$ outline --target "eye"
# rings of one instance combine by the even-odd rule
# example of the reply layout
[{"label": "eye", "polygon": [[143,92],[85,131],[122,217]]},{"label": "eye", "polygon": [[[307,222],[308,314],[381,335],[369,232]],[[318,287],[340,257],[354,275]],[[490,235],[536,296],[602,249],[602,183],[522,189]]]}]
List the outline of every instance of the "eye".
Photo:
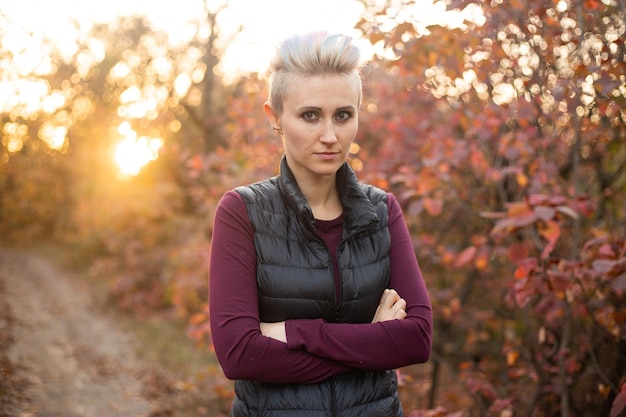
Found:
[{"label": "eye", "polygon": [[313,111],[306,111],[300,116],[306,121],[317,121],[319,118],[319,116]]},{"label": "eye", "polygon": [[352,113],[348,111],[339,111],[335,116],[335,120],[340,121],[338,122],[343,122],[347,121],[352,118]]}]

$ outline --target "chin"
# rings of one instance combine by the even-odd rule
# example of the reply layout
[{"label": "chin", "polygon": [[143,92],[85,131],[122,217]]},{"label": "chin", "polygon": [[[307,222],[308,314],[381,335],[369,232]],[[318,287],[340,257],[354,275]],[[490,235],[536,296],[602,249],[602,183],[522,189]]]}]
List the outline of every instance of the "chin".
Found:
[{"label": "chin", "polygon": [[341,166],[342,165],[337,165],[339,166],[328,167],[324,169],[320,169],[315,171],[316,174],[322,176],[331,176],[335,175]]}]

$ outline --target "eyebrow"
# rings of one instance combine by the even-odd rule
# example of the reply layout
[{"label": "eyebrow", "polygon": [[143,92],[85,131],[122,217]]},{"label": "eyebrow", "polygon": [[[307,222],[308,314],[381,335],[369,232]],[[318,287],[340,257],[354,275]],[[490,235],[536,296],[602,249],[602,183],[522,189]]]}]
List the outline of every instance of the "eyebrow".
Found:
[{"label": "eyebrow", "polygon": [[[307,111],[317,111],[321,112],[323,108],[312,106],[304,106],[302,107],[297,109],[298,112]],[[349,106],[343,106],[336,109],[335,112],[340,111],[355,111],[355,107],[351,105],[347,105]]]}]

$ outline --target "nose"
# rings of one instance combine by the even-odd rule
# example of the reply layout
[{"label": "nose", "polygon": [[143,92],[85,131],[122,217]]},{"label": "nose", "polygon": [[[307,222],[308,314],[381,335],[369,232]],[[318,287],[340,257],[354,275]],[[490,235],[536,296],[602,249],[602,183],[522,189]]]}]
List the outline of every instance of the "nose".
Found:
[{"label": "nose", "polygon": [[337,141],[337,138],[335,130],[335,125],[331,122],[329,122],[324,125],[323,130],[320,137],[320,141],[327,144],[331,144]]}]

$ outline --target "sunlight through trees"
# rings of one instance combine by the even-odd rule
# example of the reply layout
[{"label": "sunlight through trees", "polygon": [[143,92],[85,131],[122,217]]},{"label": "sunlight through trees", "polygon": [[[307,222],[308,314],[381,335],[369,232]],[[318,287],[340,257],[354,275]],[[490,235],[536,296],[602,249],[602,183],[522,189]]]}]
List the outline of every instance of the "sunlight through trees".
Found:
[{"label": "sunlight through trees", "polygon": [[[452,0],[430,4],[408,0],[360,0],[357,5],[362,14],[354,29],[368,46],[359,134],[348,158],[362,180],[396,193],[405,212],[418,258],[432,294],[436,324],[433,360],[423,366],[400,370],[401,392],[407,413],[426,416],[619,416],[626,403],[626,300],[626,33],[624,0]],[[275,174],[282,151],[281,140],[269,130],[262,109],[267,89],[264,73],[224,73],[223,58],[245,28],[228,33],[225,17],[233,14],[226,6],[215,9],[200,1],[195,16],[175,37],[143,16],[120,17],[104,23],[77,21],[66,29],[75,36],[58,43],[24,27],[0,11],[0,235],[5,242],[33,243],[42,238],[69,245],[95,278],[105,280],[118,307],[144,318],[157,313],[188,322],[189,335],[210,350],[207,304],[206,260],[215,206],[225,190]],[[233,387],[215,380],[203,382],[220,395],[226,413]]]}]

